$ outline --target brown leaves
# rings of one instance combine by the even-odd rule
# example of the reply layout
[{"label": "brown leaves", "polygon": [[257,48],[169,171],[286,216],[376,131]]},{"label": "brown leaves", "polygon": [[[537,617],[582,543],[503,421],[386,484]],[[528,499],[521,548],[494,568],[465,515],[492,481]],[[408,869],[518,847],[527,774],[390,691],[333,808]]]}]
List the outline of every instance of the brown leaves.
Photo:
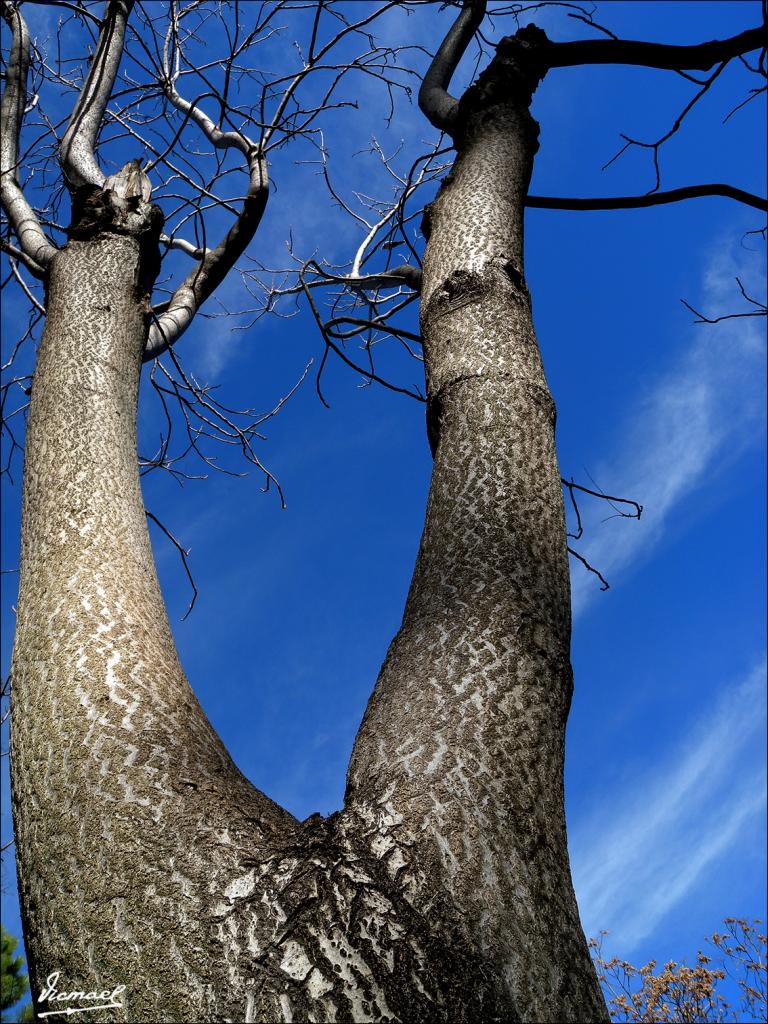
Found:
[{"label": "brown leaves", "polygon": [[[607,932],[601,932],[599,938],[589,940],[589,946],[613,1021],[643,1024],[696,1024],[706,1022],[765,1020],[768,1001],[766,990],[766,936],[758,930],[759,920],[749,921],[739,918],[725,918],[726,932],[713,934],[708,940],[721,954],[721,966],[711,968],[712,958],[699,950],[694,967],[670,961],[656,974],[657,961],[652,960],[639,968],[617,957],[607,960],[602,957],[602,946]],[[718,986],[726,977],[735,982],[741,991],[740,1005],[735,1009],[719,991]]]}]

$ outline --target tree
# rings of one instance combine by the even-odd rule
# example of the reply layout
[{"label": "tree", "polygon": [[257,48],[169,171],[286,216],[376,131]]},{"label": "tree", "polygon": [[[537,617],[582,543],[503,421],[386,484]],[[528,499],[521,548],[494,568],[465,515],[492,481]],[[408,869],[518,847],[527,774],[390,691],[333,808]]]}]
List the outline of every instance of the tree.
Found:
[{"label": "tree", "polygon": [[[712,934],[707,940],[720,957],[718,966],[711,966],[714,957],[699,950],[695,967],[670,961],[655,975],[657,964],[654,960],[639,968],[616,957],[606,960],[602,950],[605,933],[589,942],[601,982],[605,990],[613,1020],[624,1022],[682,1022],[763,1021],[768,1010],[766,987],[766,936],[759,931],[760,921],[750,922],[744,919],[725,918],[725,932]],[[740,1006],[736,1010],[722,993],[722,984],[727,977],[736,983]]]},{"label": "tree", "polygon": [[[610,61],[703,70],[764,45],[764,29],[701,47],[667,47],[614,40],[556,45],[531,28],[503,39],[488,67],[458,102],[447,93],[456,64],[485,16],[482,3],[464,7],[424,77],[419,102],[430,121],[449,135],[458,157],[427,217],[424,267],[387,267],[361,281],[360,262],[342,279],[308,263],[299,286],[310,299],[321,282],[347,286],[367,304],[392,285],[419,286],[427,382],[428,427],[436,463],[427,521],[402,628],[393,643],[355,745],[344,812],[299,824],[241,777],[197,706],[180,669],[153,569],[136,469],[133,423],[140,360],[172,344],[255,231],[266,199],[266,153],[230,120],[245,115],[223,96],[220,124],[201,114],[207,94],[190,103],[178,92],[172,55],[183,45],[175,19],[154,56],[164,99],[199,127],[212,145],[237,149],[248,163],[251,185],[242,211],[222,247],[169,239],[200,262],[147,326],[159,215],[149,202],[148,177],[133,163],[107,178],[96,163],[95,142],[114,82],[129,10],[117,2],[99,20],[99,43],[60,147],[73,209],[69,245],[55,251],[17,183],[18,131],[28,48],[19,9],[6,9],[14,31],[4,103],[4,204],[17,237],[9,255],[47,276],[46,329],[35,374],[26,446],[24,545],[14,676],[14,779],[19,857],[31,974],[39,983],[62,961],[87,986],[127,975],[156,981],[127,995],[126,1019],[308,1019],[310,1015],[360,1019],[607,1019],[580,927],[570,880],[562,805],[563,732],[570,699],[568,576],[564,513],[553,439],[554,414],[534,337],[522,260],[522,218],[536,142],[528,103],[547,70],[575,63]],[[179,376],[181,396],[214,416],[206,391]],[[234,73],[240,51],[237,36],[220,71]],[[330,350],[337,326],[317,311]],[[322,10],[317,7],[308,49],[310,63]],[[290,105],[289,136],[306,112]],[[117,123],[135,136],[127,105]],[[248,432],[233,433],[247,450]]]},{"label": "tree", "polygon": [[[13,956],[19,941],[2,927],[1,933],[2,949],[0,956],[0,1020],[10,1020],[5,1011],[10,1009],[26,995],[29,990],[28,977],[22,973],[23,960],[21,956]],[[32,1020],[31,1016],[28,1012],[31,1007],[25,1007],[20,1020]]]}]

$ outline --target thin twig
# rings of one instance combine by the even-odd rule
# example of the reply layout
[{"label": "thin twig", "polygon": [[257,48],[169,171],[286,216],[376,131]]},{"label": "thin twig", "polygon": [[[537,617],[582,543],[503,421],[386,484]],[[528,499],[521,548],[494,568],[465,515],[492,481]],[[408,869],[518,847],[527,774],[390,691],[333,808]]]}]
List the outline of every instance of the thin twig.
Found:
[{"label": "thin twig", "polygon": [[156,524],[176,548],[179,553],[184,569],[192,589],[192,597],[186,611],[182,617],[182,622],[188,617],[192,610],[198,595],[198,590],[188,564],[188,559],[191,549],[185,549],[178,540],[153,513],[145,508],[145,515]]}]

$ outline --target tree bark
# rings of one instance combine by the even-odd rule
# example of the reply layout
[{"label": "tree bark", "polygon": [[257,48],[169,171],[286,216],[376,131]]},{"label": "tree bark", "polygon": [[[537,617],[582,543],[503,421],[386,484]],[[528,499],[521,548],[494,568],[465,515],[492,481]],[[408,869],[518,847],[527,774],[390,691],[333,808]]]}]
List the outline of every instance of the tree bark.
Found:
[{"label": "tree bark", "polygon": [[158,225],[148,204],[138,200],[116,226],[109,191],[89,191],[71,242],[51,262],[46,328],[34,382],[26,454],[19,624],[13,663],[13,788],[22,902],[33,992],[57,969],[68,989],[106,989],[125,983],[124,1010],[89,1014],[91,1021],[286,1021],[529,1022],[609,1020],[580,927],[568,864],[563,799],[564,730],[571,694],[569,589],[564,514],[554,442],[555,411],[541,365],[523,272],[523,209],[538,134],[527,108],[536,77],[506,53],[461,100],[455,165],[431,208],[422,297],[429,426],[435,461],[425,528],[401,629],[391,646],[354,746],[344,811],[299,823],[244,780],[198,706],[179,664],[153,566],[137,472],[134,418]]},{"label": "tree bark", "polygon": [[47,321],[38,356],[26,442],[19,611],[13,661],[12,770],[14,818],[24,930],[35,996],[50,973],[61,970],[63,988],[93,990],[127,983],[126,1017],[90,1014],[91,1020],[214,1020],[221,1009],[221,965],[233,954],[226,935],[212,956],[211,907],[241,874],[239,847],[261,845],[293,818],[255,790],[239,773],[201,711],[179,665],[154,567],[139,483],[136,444],[136,406],[142,354],[147,335],[147,303],[160,224],[147,203],[124,224],[103,223],[111,195],[95,189],[68,245],[53,258],[48,285]]},{"label": "tree bark", "polygon": [[564,732],[571,697],[569,577],[562,492],[554,442],[555,409],[542,368],[523,271],[523,213],[539,131],[527,108],[538,75],[519,50],[497,58],[461,102],[456,162],[426,216],[427,247],[423,265],[421,315],[428,393],[428,426],[435,459],[424,533],[401,628],[391,647],[354,748],[347,794],[349,811],[370,822],[378,806],[379,843],[399,864],[408,895],[429,914],[442,905],[488,971],[488,984],[504,1021],[598,1021],[609,1020],[583,936],[570,876],[563,801]]}]

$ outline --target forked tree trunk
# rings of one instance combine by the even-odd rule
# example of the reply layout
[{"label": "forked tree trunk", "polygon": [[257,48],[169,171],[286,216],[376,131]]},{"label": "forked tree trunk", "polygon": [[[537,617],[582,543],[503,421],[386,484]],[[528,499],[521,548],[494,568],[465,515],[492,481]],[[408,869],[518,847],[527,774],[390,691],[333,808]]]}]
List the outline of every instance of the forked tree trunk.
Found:
[{"label": "forked tree trunk", "polygon": [[[60,988],[92,990],[126,984],[123,1010],[88,1014],[90,1020],[167,1021],[601,1021],[608,1020],[581,929],[568,868],[562,782],[564,730],[571,695],[569,587],[563,508],[553,435],[555,415],[534,337],[522,255],[523,206],[537,135],[525,103],[494,99],[498,63],[465,98],[456,165],[431,209],[422,303],[434,469],[425,529],[401,630],[392,644],[355,745],[343,812],[299,823],[243,779],[205,718],[180,669],[159,589],[147,533],[136,463],[136,401],[157,226],[150,207],[136,199],[131,221],[93,218],[54,260],[27,437],[19,623],[13,662],[13,792],[24,924],[34,994],[53,971],[61,971]],[[95,193],[90,201],[110,212],[111,194]]]}]

